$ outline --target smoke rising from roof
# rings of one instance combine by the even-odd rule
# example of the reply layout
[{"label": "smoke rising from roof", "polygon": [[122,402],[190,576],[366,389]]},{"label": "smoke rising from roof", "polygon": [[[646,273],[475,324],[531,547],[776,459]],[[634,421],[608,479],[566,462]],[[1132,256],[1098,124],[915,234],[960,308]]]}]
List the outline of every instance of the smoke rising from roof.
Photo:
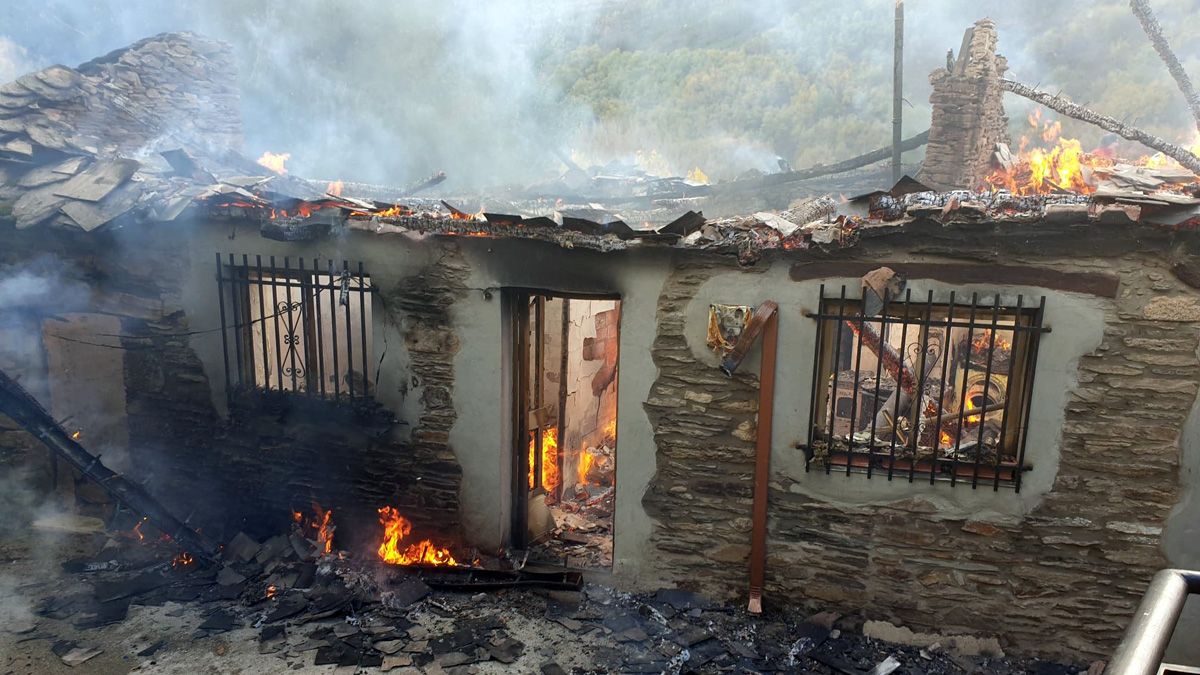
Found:
[{"label": "smoke rising from roof", "polygon": [[[410,183],[442,169],[450,175],[446,189],[521,183],[551,175],[562,168],[552,150],[574,151],[579,159],[596,163],[656,150],[676,172],[699,166],[715,177],[751,168],[772,169],[777,154],[796,167],[835,160],[884,145],[890,140],[890,103],[892,0],[818,4],[765,0],[570,0],[548,4],[527,0],[420,2],[416,0],[371,0],[347,6],[315,0],[274,3],[263,0],[209,0],[199,12],[195,4],[142,0],[9,0],[1,10],[0,75],[20,67],[78,63],[161,31],[191,30],[230,42],[238,58],[248,153],[290,152],[289,170],[295,175],[394,184]],[[1174,138],[1187,130],[1187,110],[1123,0],[1050,4],[1039,0],[907,1],[906,6],[906,136],[922,131],[929,122],[927,73],[944,62],[946,49],[957,48],[964,29],[983,15],[997,20],[1001,43],[1015,76]],[[1200,0],[1155,0],[1154,7],[1186,68],[1200,78],[1200,42],[1186,28]],[[1100,132],[1068,123],[1066,131],[1092,142]],[[1009,116],[1020,121],[1030,105],[1009,98]]]}]

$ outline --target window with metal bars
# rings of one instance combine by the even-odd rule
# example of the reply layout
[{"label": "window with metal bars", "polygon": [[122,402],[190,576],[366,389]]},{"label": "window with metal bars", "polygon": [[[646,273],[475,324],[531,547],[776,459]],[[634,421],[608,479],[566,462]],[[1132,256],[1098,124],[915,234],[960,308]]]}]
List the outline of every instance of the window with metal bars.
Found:
[{"label": "window with metal bars", "polygon": [[370,294],[376,292],[360,261],[353,270],[347,260],[341,262],[299,259],[268,257],[244,255],[240,257],[216,255],[226,387],[230,394],[238,389],[275,390],[336,399],[366,397],[372,393],[369,371],[372,348]]},{"label": "window with metal bars", "polygon": [[811,398],[809,438],[805,449],[809,468],[917,481],[938,481],[1020,489],[1022,472],[1026,470],[1025,449],[1039,339],[1044,331],[1045,297],[1033,303],[1018,295],[1015,303],[1004,303],[998,294],[990,297],[951,295],[937,304],[932,290],[923,298],[908,291],[900,298],[886,299],[878,315],[864,316],[862,300],[848,297],[845,285],[836,296],[828,296],[822,285],[820,312],[808,315],[817,322],[817,342]]}]

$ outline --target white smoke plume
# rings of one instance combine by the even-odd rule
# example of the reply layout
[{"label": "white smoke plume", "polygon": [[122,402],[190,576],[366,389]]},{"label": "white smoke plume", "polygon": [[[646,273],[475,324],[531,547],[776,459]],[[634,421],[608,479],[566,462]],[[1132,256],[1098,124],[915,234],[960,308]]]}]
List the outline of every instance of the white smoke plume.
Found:
[{"label": "white smoke plume", "polygon": [[[356,2],[236,0],[178,3],[161,0],[8,0],[0,6],[0,74],[8,62],[73,65],[158,32],[191,30],[230,42],[238,56],[248,153],[290,152],[292,174],[402,185],[444,169],[450,177],[445,189],[498,186],[550,177],[563,168],[552,152],[560,149],[596,164],[655,150],[678,172],[699,165],[716,174],[771,167],[777,154],[796,167],[839,160],[890,142],[892,0],[802,4],[783,0],[501,0],[487,1],[360,0]],[[1123,0],[1055,3],[1042,0],[906,0],[905,136],[929,127],[928,76],[961,41],[963,30],[981,17],[995,19],[1014,76],[1174,139],[1188,129],[1187,109]],[[1186,68],[1200,79],[1200,40],[1195,40],[1192,18],[1200,12],[1200,0],[1154,0],[1153,7]],[[1103,134],[1094,128],[1067,123],[1064,131],[1092,144]],[[1009,96],[1009,114],[1017,126],[1032,105]]]}]

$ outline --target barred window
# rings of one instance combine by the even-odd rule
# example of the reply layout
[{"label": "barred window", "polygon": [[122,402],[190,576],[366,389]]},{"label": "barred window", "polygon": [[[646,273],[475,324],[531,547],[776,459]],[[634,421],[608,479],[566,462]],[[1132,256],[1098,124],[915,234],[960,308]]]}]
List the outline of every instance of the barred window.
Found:
[{"label": "barred window", "polygon": [[225,260],[217,253],[219,298],[227,391],[242,389],[278,390],[332,398],[371,396],[369,369],[372,350],[370,293],[376,292],[360,261],[353,272],[349,263],[312,259],[310,268],[304,259],[283,258],[280,266],[273,255],[268,258],[243,256],[237,262],[231,253]]},{"label": "barred window", "polygon": [[886,473],[887,479],[939,481],[1020,488],[1035,366],[1046,298],[1031,308],[1023,295],[1006,305],[997,294],[987,299],[976,293],[965,299],[952,292],[946,301],[935,305],[933,293],[915,299],[908,290],[902,298],[885,301],[878,315],[864,316],[862,300],[848,298],[844,285],[837,296],[827,296],[822,285],[820,311],[811,315],[818,327],[807,456],[809,468],[873,475]]}]

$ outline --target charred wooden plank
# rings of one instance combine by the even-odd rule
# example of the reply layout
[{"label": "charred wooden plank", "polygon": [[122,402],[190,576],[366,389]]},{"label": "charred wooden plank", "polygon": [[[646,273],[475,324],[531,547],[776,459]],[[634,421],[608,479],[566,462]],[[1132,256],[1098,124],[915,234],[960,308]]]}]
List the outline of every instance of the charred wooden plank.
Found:
[{"label": "charred wooden plank", "polygon": [[15,381],[0,370],[0,410],[59,456],[64,458],[86,478],[93,481],[116,500],[147,519],[185,551],[202,561],[214,562],[217,551],[215,545],[172,514],[143,489],[106,467],[99,459],[70,437],[37,400]]},{"label": "charred wooden plank", "polygon": [[[892,155],[893,147],[889,145],[870,152],[829,165],[821,164],[795,171],[773,174],[751,179],[732,182],[713,187],[713,192],[719,194],[744,190],[754,190],[777,185],[847,172],[887,159]],[[929,129],[901,142],[900,151],[909,151],[927,144],[929,140]]]},{"label": "charred wooden plank", "polygon": [[[909,279],[930,279],[952,284],[1028,285],[1107,298],[1116,298],[1120,282],[1116,275],[1088,272],[1066,272],[1040,267],[996,264],[982,265],[940,262],[936,263],[888,263],[892,268]],[[794,281],[852,277],[859,277],[878,267],[880,263],[845,261],[798,262],[791,266],[790,278]]]}]

